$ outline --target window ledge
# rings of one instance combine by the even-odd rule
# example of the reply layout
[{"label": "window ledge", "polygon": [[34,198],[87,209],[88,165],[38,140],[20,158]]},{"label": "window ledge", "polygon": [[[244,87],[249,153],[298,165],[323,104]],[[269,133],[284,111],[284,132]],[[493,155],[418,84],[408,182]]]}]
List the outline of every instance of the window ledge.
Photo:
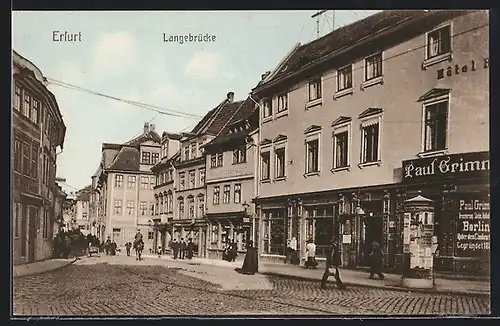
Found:
[{"label": "window ledge", "polygon": [[247,161],[243,161],[239,162],[233,162],[232,165],[237,165],[247,163]]},{"label": "window ledge", "polygon": [[307,102],[305,106],[306,110],[310,108],[315,106],[322,105],[322,98],[320,98]]},{"label": "window ledge", "polygon": [[351,95],[353,95],[354,89],[353,91],[353,87],[352,87],[338,91],[333,95],[333,99],[336,100],[344,96]]},{"label": "window ledge", "polygon": [[288,108],[285,110],[281,111],[277,113],[276,114],[276,119],[286,116],[288,116]]},{"label": "window ledge", "polygon": [[444,155],[448,153],[448,151],[447,149],[443,149],[443,150],[432,151],[422,152],[417,154],[417,157],[422,158],[426,158],[431,157],[440,156]]},{"label": "window ledge", "polygon": [[284,177],[276,177],[273,181],[273,182],[286,181],[286,176],[282,176]]},{"label": "window ledge", "polygon": [[359,169],[360,168],[363,168],[373,166],[381,166],[381,161],[375,161],[373,162],[367,162],[358,164]]},{"label": "window ledge", "polygon": [[270,116],[268,117],[266,117],[262,119],[262,123],[265,123],[273,120],[271,119],[274,117]]},{"label": "window ledge", "polygon": [[351,169],[350,166],[344,166],[342,167],[332,168],[331,171],[333,173],[344,171],[349,171],[350,173]]},{"label": "window ledge", "polygon": [[365,81],[362,83],[361,84],[361,90],[363,91],[367,88],[372,86],[380,84],[382,85],[384,84],[384,80],[383,75]]},{"label": "window ledge", "polygon": [[448,52],[428,59],[425,59],[422,63],[422,70],[427,70],[427,68],[433,65],[446,61],[452,61],[453,57],[453,56],[452,52]]},{"label": "window ledge", "polygon": [[265,180],[261,180],[260,183],[263,184],[267,184],[271,182],[271,180],[269,179],[263,179]]},{"label": "window ledge", "polygon": [[314,172],[309,172],[304,174],[305,179],[306,178],[312,176],[318,176],[320,175],[320,171],[316,171]]}]

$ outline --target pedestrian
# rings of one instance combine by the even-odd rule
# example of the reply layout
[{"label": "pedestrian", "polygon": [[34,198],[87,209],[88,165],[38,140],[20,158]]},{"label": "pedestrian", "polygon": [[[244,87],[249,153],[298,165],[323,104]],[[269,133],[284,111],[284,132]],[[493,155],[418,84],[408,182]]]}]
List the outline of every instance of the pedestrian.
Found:
[{"label": "pedestrian", "polygon": [[130,255],[132,244],[130,242],[128,242],[125,244],[127,256],[131,256]]},{"label": "pedestrian", "polygon": [[187,247],[186,243],[182,237],[181,240],[179,244],[180,250],[179,249],[180,257],[178,258],[183,259],[185,258],[186,247]]},{"label": "pedestrian", "polygon": [[335,239],[332,239],[327,255],[326,260],[325,271],[322,278],[321,283],[321,288],[326,288],[326,283],[329,276],[333,275],[336,282],[337,288],[341,289],[345,289],[346,287],[342,281],[340,277],[339,266],[341,265],[341,261],[339,245]]},{"label": "pedestrian", "polygon": [[231,242],[229,252],[230,253],[229,260],[231,262],[235,262],[235,260],[237,256],[237,245],[233,239]]},{"label": "pedestrian", "polygon": [[115,241],[113,240],[111,244],[110,251],[111,255],[114,255],[112,256],[116,255],[117,249],[117,245]]},{"label": "pedestrian", "polygon": [[63,254],[65,259],[67,259],[69,258],[69,254],[71,249],[71,240],[69,236],[67,234],[64,238],[64,252]]},{"label": "pedestrian", "polygon": [[171,246],[173,253],[173,258],[176,259],[178,258],[179,248],[179,244],[175,238],[174,240],[171,245]]},{"label": "pedestrian", "polygon": [[374,279],[374,275],[377,274],[380,279],[383,280],[384,276],[382,272],[383,267],[383,263],[384,253],[379,244],[376,240],[372,244],[372,249],[370,255],[370,279]]},{"label": "pedestrian", "polygon": [[308,268],[316,269],[316,268],[318,264],[315,258],[316,248],[316,246],[311,238],[307,241],[306,250],[306,255],[307,259],[305,263],[305,267]]},{"label": "pedestrian", "polygon": [[190,238],[188,239],[187,248],[187,256],[186,254],[187,259],[192,259],[193,255],[194,247],[194,243],[192,242],[192,238]]},{"label": "pedestrian", "polygon": [[108,236],[106,241],[105,244],[105,249],[106,255],[109,255],[111,247],[112,240],[111,242],[110,236]]},{"label": "pedestrian", "polygon": [[242,268],[241,269],[241,273],[249,275],[252,275],[258,272],[258,255],[257,250],[258,249],[253,246],[253,241],[249,240],[247,245],[246,252]]}]

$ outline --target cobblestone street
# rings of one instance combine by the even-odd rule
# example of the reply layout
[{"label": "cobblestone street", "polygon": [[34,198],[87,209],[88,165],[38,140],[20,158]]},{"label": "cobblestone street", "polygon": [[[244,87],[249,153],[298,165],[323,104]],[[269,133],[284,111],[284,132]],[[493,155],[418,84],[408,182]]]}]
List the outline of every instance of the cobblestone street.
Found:
[{"label": "cobblestone street", "polygon": [[14,316],[38,315],[49,316],[91,316],[114,315],[128,316],[147,315],[157,316],[162,315],[260,315],[264,314],[289,315],[369,315],[378,314],[389,315],[408,314],[415,315],[462,314],[473,315],[490,313],[489,297],[456,296],[406,292],[360,287],[352,287],[341,292],[332,286],[322,290],[316,282],[293,280],[284,278],[259,275],[248,276],[239,274],[230,268],[213,266],[190,264],[186,262],[168,262],[152,259],[138,262],[132,257],[118,257],[85,258],[62,269],[48,273],[14,279]]}]

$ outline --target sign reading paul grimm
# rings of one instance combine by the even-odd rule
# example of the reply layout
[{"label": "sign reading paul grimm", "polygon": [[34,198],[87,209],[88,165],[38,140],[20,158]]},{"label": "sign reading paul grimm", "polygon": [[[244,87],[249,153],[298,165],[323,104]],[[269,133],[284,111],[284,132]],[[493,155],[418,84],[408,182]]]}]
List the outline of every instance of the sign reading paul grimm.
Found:
[{"label": "sign reading paul grimm", "polygon": [[469,153],[446,155],[435,157],[403,161],[403,183],[412,183],[429,181],[449,177],[467,177],[471,178],[480,177],[485,177],[489,176],[490,166],[489,152],[471,152]]}]

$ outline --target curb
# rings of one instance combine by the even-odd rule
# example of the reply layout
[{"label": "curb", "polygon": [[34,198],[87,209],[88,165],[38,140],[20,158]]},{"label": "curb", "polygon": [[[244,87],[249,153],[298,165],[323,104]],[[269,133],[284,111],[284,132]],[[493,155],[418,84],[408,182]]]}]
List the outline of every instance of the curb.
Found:
[{"label": "curb", "polygon": [[39,271],[22,275],[18,275],[18,276],[13,275],[13,278],[23,278],[23,277],[39,275],[50,272],[58,270],[68,266],[74,263],[74,262],[79,258],[75,257],[73,259],[65,264],[56,267],[51,269]]},{"label": "curb", "polygon": [[[446,290],[434,289],[411,288],[399,287],[401,286],[385,285],[381,286],[368,284],[361,284],[349,282],[344,282],[345,286],[356,287],[386,289],[395,291],[404,292],[411,292],[431,294],[431,293],[438,294],[442,294],[468,296],[474,297],[481,296],[490,297],[490,293],[482,292],[467,292]],[[299,280],[316,281],[321,281],[314,278],[309,277],[284,274],[273,272],[258,272],[263,275],[274,276],[291,279]],[[335,281],[330,281],[329,279],[328,283],[335,283]]]}]

